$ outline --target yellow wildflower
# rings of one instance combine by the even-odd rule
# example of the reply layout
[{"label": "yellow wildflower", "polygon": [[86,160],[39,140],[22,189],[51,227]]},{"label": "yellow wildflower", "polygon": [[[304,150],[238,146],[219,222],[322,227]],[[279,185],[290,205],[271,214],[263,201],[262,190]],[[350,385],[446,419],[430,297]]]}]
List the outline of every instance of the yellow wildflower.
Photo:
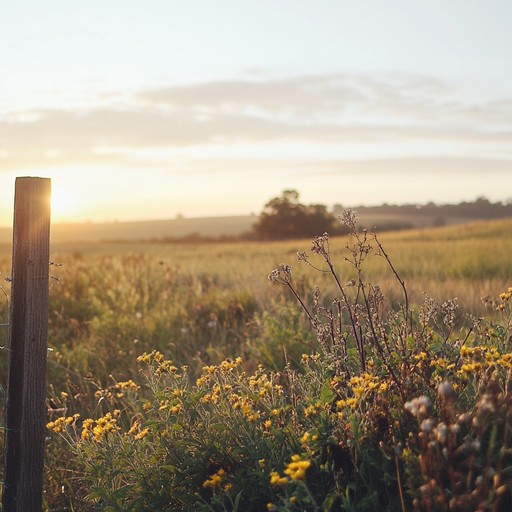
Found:
[{"label": "yellow wildflower", "polygon": [[223,469],[219,469],[215,474],[211,475],[211,477],[203,483],[203,487],[206,488],[212,487],[210,488],[220,487],[222,480],[225,475],[225,471]]},{"label": "yellow wildflower", "polygon": [[288,477],[281,477],[278,472],[274,471],[270,473],[270,484],[273,486],[281,486],[286,485],[288,481]]},{"label": "yellow wildflower", "polygon": [[144,439],[149,433],[149,429],[147,428],[145,428],[137,434],[135,435],[135,439],[140,440]]},{"label": "yellow wildflower", "polygon": [[301,460],[300,455],[292,455],[292,461],[290,462],[285,470],[285,474],[287,474],[291,479],[296,480],[303,480],[305,476],[307,470],[310,466],[312,462],[305,460]]}]

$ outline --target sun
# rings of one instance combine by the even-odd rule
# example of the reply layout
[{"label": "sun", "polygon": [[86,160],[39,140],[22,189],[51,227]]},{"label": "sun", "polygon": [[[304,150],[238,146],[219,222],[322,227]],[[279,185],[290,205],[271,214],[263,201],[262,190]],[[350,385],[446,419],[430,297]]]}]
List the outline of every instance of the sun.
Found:
[{"label": "sun", "polygon": [[52,187],[51,200],[51,214],[54,221],[62,222],[63,221],[70,220],[76,213],[77,198],[74,192],[69,189],[67,189],[56,187]]}]

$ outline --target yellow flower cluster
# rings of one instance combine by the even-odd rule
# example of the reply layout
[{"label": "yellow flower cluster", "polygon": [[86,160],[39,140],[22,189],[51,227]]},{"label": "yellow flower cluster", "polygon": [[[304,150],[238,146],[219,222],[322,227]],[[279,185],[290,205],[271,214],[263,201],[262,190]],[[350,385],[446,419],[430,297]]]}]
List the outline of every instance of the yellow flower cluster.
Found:
[{"label": "yellow flower cluster", "polygon": [[306,431],[301,438],[300,441],[303,446],[307,446],[312,440],[313,442],[318,440],[318,435],[316,434],[311,434],[310,432]]},{"label": "yellow flower cluster", "polygon": [[450,363],[450,361],[445,358],[440,357],[434,359],[430,362],[430,366],[435,368],[439,370],[452,370],[456,367],[455,363]]},{"label": "yellow flower cluster", "polygon": [[234,361],[227,359],[223,361],[218,365],[206,365],[202,367],[203,375],[196,380],[196,386],[201,387],[208,384],[211,380],[212,377],[216,374],[220,374],[224,375],[233,372],[233,370],[240,366],[243,362],[242,357],[237,357]]},{"label": "yellow flower cluster", "polygon": [[101,442],[107,434],[117,432],[120,430],[117,424],[117,416],[119,416],[120,412],[119,410],[115,410],[113,415],[109,412],[104,416],[96,420],[88,419],[84,420],[82,424],[82,431],[81,436],[82,440],[87,440],[91,438],[98,442]]},{"label": "yellow flower cluster", "polygon": [[132,379],[127,380],[129,381],[120,382],[116,383],[115,387],[118,389],[123,390],[133,390],[137,391],[140,390],[140,386],[135,383]]},{"label": "yellow flower cluster", "polygon": [[163,354],[156,350],[151,351],[149,354],[145,352],[140,356],[137,357],[136,361],[139,363],[143,362],[149,364],[150,364],[154,362],[161,363],[164,359],[164,358]]},{"label": "yellow flower cluster", "polygon": [[65,416],[58,418],[54,421],[47,423],[46,428],[56,433],[62,432],[67,426],[74,425],[77,419],[81,416],[77,413],[72,416],[65,417]]},{"label": "yellow flower cluster", "polygon": [[278,472],[274,471],[270,473],[270,483],[273,487],[277,487],[285,485],[289,482],[288,478],[280,476]]},{"label": "yellow flower cluster", "polygon": [[221,486],[222,481],[226,475],[225,470],[221,468],[208,479],[203,483],[203,487],[206,488],[217,488]]},{"label": "yellow flower cluster", "polygon": [[168,373],[176,373],[178,369],[173,363],[171,360],[162,360],[159,365],[155,371],[157,374]]},{"label": "yellow flower cluster", "polygon": [[420,353],[414,355],[414,360],[419,361],[424,361],[427,359],[428,355],[425,351],[421,351]]},{"label": "yellow flower cluster", "polygon": [[[365,372],[360,375],[351,377],[348,383],[348,388],[352,391],[352,395],[348,398],[338,400],[336,403],[337,409],[342,409],[346,407],[353,409],[368,399],[370,394],[375,393],[381,394],[386,392],[389,387],[389,382],[380,380],[378,376]],[[337,377],[333,377],[330,382],[332,388],[337,394],[345,395],[347,390],[346,380]]]},{"label": "yellow flower cluster", "polygon": [[288,465],[284,472],[293,480],[303,480],[305,476],[307,469],[310,467],[311,463],[310,461],[304,460],[301,459],[300,455],[295,454],[291,457],[292,461]]},{"label": "yellow flower cluster", "polygon": [[263,373],[257,373],[249,378],[248,384],[250,389],[258,392],[259,398],[263,398],[270,395],[274,392],[277,396],[281,396],[284,394],[284,390],[282,386],[278,384],[273,383],[271,379],[267,374]]},{"label": "yellow flower cluster", "polygon": [[321,412],[325,410],[328,405],[321,402],[316,402],[315,404],[311,404],[307,406],[304,410],[304,413],[307,419],[308,418],[320,414]]},{"label": "yellow flower cluster", "polygon": [[501,354],[495,346],[491,347],[481,346],[474,346],[462,345],[460,349],[460,354],[462,363],[457,373],[458,377],[465,379],[470,375],[478,371],[492,367],[494,368],[501,367],[507,370],[512,369],[512,353],[507,353]]},{"label": "yellow flower cluster", "polygon": [[222,374],[223,373],[227,373],[231,372],[236,368],[241,365],[243,361],[241,357],[237,357],[234,361],[227,359],[223,361],[219,364],[219,368]]},{"label": "yellow flower cluster", "polygon": [[512,297],[512,287],[509,287],[507,291],[500,294],[499,297],[503,304],[509,302]]},{"label": "yellow flower cluster", "polygon": [[149,433],[149,428],[145,428],[143,429],[135,435],[135,439],[140,440],[144,439]]},{"label": "yellow flower cluster", "polygon": [[320,358],[320,354],[318,353],[311,354],[307,354],[303,353],[301,357],[301,361],[306,364],[310,362],[317,362]]},{"label": "yellow flower cluster", "polygon": [[126,432],[125,436],[128,436],[133,435],[136,440],[141,440],[148,436],[150,432],[149,428],[147,428],[141,429],[142,420],[138,419],[133,424],[131,428]]},{"label": "yellow flower cluster", "polygon": [[243,362],[242,357],[237,357],[234,361],[227,359],[223,361],[218,365],[205,365],[202,369],[203,373],[208,374],[213,374],[219,372],[224,374],[232,372],[236,368],[240,366]]},{"label": "yellow flower cluster", "polygon": [[359,402],[357,398],[353,397],[336,401],[336,405],[338,409],[342,409],[345,407],[349,407],[354,410]]},{"label": "yellow flower cluster", "polygon": [[[145,352],[136,359],[138,363],[145,363],[149,365],[156,365],[155,374],[160,375],[166,373],[170,373],[175,374],[179,369],[174,365],[172,360],[165,359],[163,354],[156,350],[154,350],[148,354]],[[180,368],[184,371],[188,368],[185,365]]]},{"label": "yellow flower cluster", "polygon": [[379,381],[377,377],[365,372],[359,376],[355,376],[350,379],[349,383],[352,389],[355,398],[359,399],[365,395],[369,392],[373,391],[379,388]]},{"label": "yellow flower cluster", "polygon": [[232,393],[228,398],[234,410],[240,410],[247,419],[252,422],[255,421],[261,417],[261,413],[259,411],[255,410],[252,401],[248,397],[242,396]]}]

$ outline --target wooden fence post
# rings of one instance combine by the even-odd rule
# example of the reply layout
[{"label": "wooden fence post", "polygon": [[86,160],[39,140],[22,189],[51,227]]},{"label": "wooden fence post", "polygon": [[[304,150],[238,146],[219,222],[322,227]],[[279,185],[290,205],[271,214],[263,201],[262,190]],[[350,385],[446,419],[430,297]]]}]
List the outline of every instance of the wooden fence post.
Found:
[{"label": "wooden fence post", "polygon": [[45,401],[46,391],[46,369],[48,330],[49,233],[50,229],[50,197],[51,179],[24,177],[16,179],[15,192],[10,328],[9,363],[7,391],[5,461],[2,503],[4,512],[38,512],[42,510],[42,500],[46,411]]}]

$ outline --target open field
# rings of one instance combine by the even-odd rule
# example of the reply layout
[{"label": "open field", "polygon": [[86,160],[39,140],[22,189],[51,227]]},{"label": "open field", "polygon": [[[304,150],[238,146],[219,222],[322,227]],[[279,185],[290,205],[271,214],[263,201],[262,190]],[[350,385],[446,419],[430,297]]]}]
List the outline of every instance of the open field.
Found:
[{"label": "open field", "polygon": [[[384,233],[379,236],[395,266],[405,280],[410,292],[417,302],[421,302],[423,291],[436,298],[458,297],[471,312],[483,313],[481,297],[495,294],[510,281],[512,273],[512,219],[433,228]],[[156,261],[164,263],[167,268],[177,268],[187,273],[214,276],[218,282],[237,289],[249,289],[262,295],[268,294],[269,286],[265,276],[280,263],[287,263],[312,286],[322,283],[323,276],[296,262],[295,253],[310,249],[311,239],[294,241],[199,244],[160,244],[73,242],[52,244],[52,259],[65,262],[61,272],[64,280],[68,272],[73,272],[75,255],[86,256],[88,264],[92,267],[102,258],[113,255],[126,258],[134,254],[144,255],[147,266]],[[368,279],[384,288],[393,289],[393,278],[387,273],[382,258],[370,257],[366,269]],[[345,251],[347,237],[332,238],[331,249],[339,264]],[[345,266],[345,272],[350,273],[350,269]]]},{"label": "open field", "polygon": [[[182,237],[193,234],[212,237],[231,236],[237,236],[250,231],[252,226],[259,218],[255,215],[238,216],[191,218],[128,222],[82,223],[59,223],[52,225],[52,242],[56,244],[69,243],[90,243],[106,241],[124,241],[128,242],[139,240],[162,239],[166,237]],[[363,213],[359,215],[361,225],[370,228],[377,226],[399,227],[410,226],[417,228],[428,228],[432,226],[435,219],[428,215],[411,215]],[[10,244],[12,240],[12,229],[7,227],[0,227],[0,247]],[[443,219],[447,225],[454,225],[472,222],[473,219],[460,216],[449,216]]]},{"label": "open field", "polygon": [[[98,242],[104,240],[134,240],[141,239],[162,238],[167,236],[180,237],[194,233],[216,237],[224,235],[237,235],[250,229],[250,225],[256,221],[256,216],[232,216],[226,217],[191,218],[148,221],[126,222],[84,223],[62,223],[52,225],[52,242],[56,243],[75,242]],[[12,229],[6,228],[0,228],[0,243],[7,244],[12,240]]]},{"label": "open field", "polygon": [[[426,353],[441,366],[451,356],[458,373],[452,377],[462,391],[466,360],[456,353],[473,328],[467,313],[497,321],[499,314],[481,302],[485,295],[495,299],[512,284],[512,219],[382,234],[379,238],[398,274],[404,279],[416,323],[426,294],[437,302],[433,326],[409,332],[408,347],[385,356],[368,341],[365,357],[375,365],[374,370],[358,361],[349,330],[346,335],[347,368],[329,367],[337,349],[319,344],[320,335],[313,328],[287,287],[269,281],[266,276],[281,263],[292,265],[293,285],[309,309],[313,307],[313,289],[320,288],[319,304],[329,308],[339,292],[331,276],[296,260],[297,252],[311,249],[311,240],[266,243],[156,244],[79,242],[53,243],[51,260],[63,265],[51,268],[56,278],[51,282],[48,372],[50,419],[64,413],[70,426],[74,417],[99,418],[90,446],[69,438],[60,442],[54,435],[47,448],[46,492],[47,510],[91,510],[81,503],[93,484],[102,498],[115,501],[121,488],[126,490],[121,501],[132,499],[126,482],[147,464],[148,472],[140,477],[146,486],[154,473],[153,457],[168,458],[158,429],[170,436],[185,435],[182,456],[187,458],[202,421],[213,422],[202,439],[200,452],[212,459],[197,461],[199,474],[191,479],[200,487],[202,499],[211,498],[211,492],[201,482],[218,482],[217,470],[225,465],[245,476],[230,481],[240,493],[251,479],[244,471],[256,463],[261,494],[246,510],[261,510],[262,500],[277,502],[282,494],[270,482],[270,465],[282,473],[293,454],[304,444],[300,457],[308,457],[320,473],[325,441],[334,437],[341,441],[357,416],[363,430],[375,424],[372,411],[365,406],[315,424],[308,409],[285,402],[297,392],[305,404],[317,404],[322,401],[353,404],[352,387],[330,389],[326,375],[373,375],[370,381],[391,393],[387,399],[406,428],[415,432],[409,418],[403,419],[403,400],[434,391],[446,373],[443,366],[431,371],[427,365],[412,380],[415,390],[403,391],[398,383],[407,374],[409,361],[422,361]],[[377,284],[387,301],[362,321],[399,310],[405,295],[384,258],[377,255],[378,245],[369,236],[370,249],[361,274],[367,290],[378,297]],[[293,385],[281,399],[258,405],[253,397],[237,406],[261,415],[262,425],[250,414],[240,419],[233,407],[235,398],[215,397],[219,386],[237,387],[238,397],[253,396],[255,385],[265,397],[264,379],[279,379],[287,362],[297,374]],[[102,473],[113,452],[102,452],[100,426],[108,424],[110,411],[118,411],[117,425],[149,442],[126,445],[128,433],[111,440],[119,455],[135,450],[121,465],[129,472],[119,480]],[[329,255],[342,284],[359,277],[347,260],[354,238],[340,237],[329,240]],[[248,436],[235,442],[254,446],[255,438],[262,451],[241,457],[221,451],[231,443],[228,434],[236,423]],[[482,330],[477,333],[492,345],[495,336],[500,336],[500,353],[508,350],[506,330]],[[285,434],[270,430],[276,419],[269,412],[283,407],[282,425],[289,421],[296,426]],[[286,487],[304,508],[276,508],[276,510],[318,510],[291,483]],[[204,421],[187,415],[187,423],[176,422],[168,415],[170,410],[200,410]],[[390,340],[399,340],[405,327],[383,320],[382,331],[390,330]],[[300,368],[306,355],[319,351],[325,355],[302,375]],[[241,355],[244,373],[233,373],[233,380],[221,372]],[[456,296],[461,309],[454,309],[453,325],[446,327],[443,317]],[[191,386],[200,381],[205,368],[211,368],[211,389]],[[157,355],[141,360],[150,366],[142,372],[136,357],[158,350],[167,363]],[[327,267],[320,254],[310,254],[310,262],[324,271]],[[9,274],[8,245],[0,263],[1,275]],[[185,510],[183,495],[171,509],[154,505],[152,510]],[[386,456],[373,453],[377,461],[371,467],[386,468]],[[300,440],[317,435],[319,451]],[[357,287],[345,287],[349,301],[357,301]],[[159,463],[169,469],[183,463],[183,459]],[[367,484],[359,484],[352,497],[363,496]],[[388,435],[407,439],[408,432],[390,430]],[[387,474],[395,486],[397,468],[392,465]],[[207,400],[219,400],[219,415],[208,405]],[[1,352],[0,368],[5,376],[6,352]],[[365,458],[357,450],[349,456],[356,462]],[[172,380],[159,389],[163,372]],[[269,466],[263,473],[258,461],[266,458]],[[392,381],[388,369],[404,375]],[[264,377],[260,365],[277,375]],[[130,457],[138,464],[129,473]],[[320,496],[335,491],[316,489]],[[385,510],[400,510],[395,502]],[[60,422],[51,427],[61,434]],[[176,370],[186,364],[186,375]],[[122,504],[110,510],[127,510]],[[296,409],[298,417],[287,416]]]}]

